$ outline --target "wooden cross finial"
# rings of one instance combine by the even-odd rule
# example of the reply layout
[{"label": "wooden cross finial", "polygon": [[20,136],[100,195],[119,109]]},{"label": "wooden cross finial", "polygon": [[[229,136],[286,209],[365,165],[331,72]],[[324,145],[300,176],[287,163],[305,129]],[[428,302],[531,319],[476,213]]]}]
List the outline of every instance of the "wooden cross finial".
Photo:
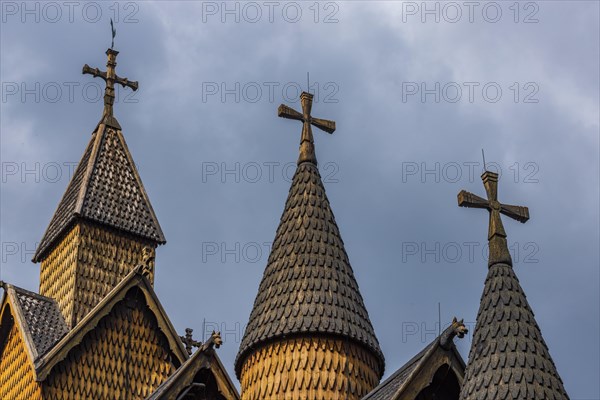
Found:
[{"label": "wooden cross finial", "polygon": [[332,134],[336,128],[334,121],[311,117],[311,112],[313,95],[304,91],[300,96],[302,107],[302,113],[299,112],[288,106],[281,104],[278,109],[278,116],[284,118],[302,121],[303,125],[298,164],[307,161],[317,164],[314,148],[314,143],[311,126],[311,124],[328,133]]},{"label": "wooden cross finial", "polygon": [[180,336],[181,340],[184,344],[185,348],[189,355],[190,355],[192,354],[192,350],[195,346],[197,348],[201,346],[202,344],[201,342],[197,341],[192,338],[193,329],[189,328],[185,328],[185,336]]},{"label": "wooden cross finial", "polygon": [[92,68],[85,64],[82,71],[83,74],[89,74],[103,79],[106,83],[104,99],[104,106],[103,117],[101,122],[118,129],[122,129],[113,115],[113,106],[115,97],[114,88],[115,83],[122,85],[124,87],[128,87],[135,91],[138,89],[138,81],[130,81],[126,78],[122,78],[116,75],[115,69],[117,64],[116,62],[116,58],[119,52],[111,48],[109,48],[106,52],[108,58],[107,63],[107,68],[106,72],[102,71],[97,68]]},{"label": "wooden cross finial", "polygon": [[458,195],[458,205],[462,207],[479,208],[486,209],[490,212],[488,236],[489,246],[489,254],[488,267],[501,262],[512,266],[512,260],[508,249],[505,232],[500,215],[503,214],[524,224],[529,218],[529,211],[527,207],[503,204],[497,201],[498,174],[486,170],[481,176],[487,195],[487,200],[469,192],[462,190]]}]

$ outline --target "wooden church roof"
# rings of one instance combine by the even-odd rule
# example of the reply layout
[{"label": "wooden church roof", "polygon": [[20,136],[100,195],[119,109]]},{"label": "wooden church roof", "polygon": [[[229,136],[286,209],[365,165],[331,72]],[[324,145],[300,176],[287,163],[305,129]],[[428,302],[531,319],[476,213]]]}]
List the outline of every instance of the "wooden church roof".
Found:
[{"label": "wooden church roof", "polygon": [[554,399],[569,399],[529,304],[511,265],[505,264],[495,264],[489,268],[479,310],[461,398],[470,400],[487,398],[502,400],[533,399],[537,400]]},{"label": "wooden church roof", "polygon": [[338,335],[360,343],[372,351],[379,361],[383,374],[384,358],[366,309],[318,170],[312,142],[312,133],[309,138],[302,142],[298,164],[266,267],[235,363],[238,377],[245,357],[256,346],[279,337],[301,334],[323,334]]},{"label": "wooden church roof", "polygon": [[[16,322],[20,326],[22,334],[32,362],[34,362],[42,356],[58,342],[69,330],[55,300],[43,296],[4,282],[0,282],[0,286],[5,289],[4,299],[1,304],[3,305],[1,312],[2,318],[2,328],[5,329],[9,327],[4,325],[4,319],[5,313],[9,313]],[[0,331],[0,343],[4,342],[1,338],[3,335]],[[9,306],[10,310],[5,307]]]},{"label": "wooden church roof", "polygon": [[145,400],[174,400],[180,398],[182,392],[189,390],[196,382],[198,373],[203,369],[210,370],[214,373],[217,386],[223,397],[227,399],[236,400],[240,398],[238,392],[217,355],[214,349],[219,347],[222,341],[219,333],[213,332],[210,338],[199,346],[198,350],[186,361]]},{"label": "wooden church roof", "polygon": [[186,351],[147,278],[143,274],[143,266],[139,266],[128,274],[89,314],[73,328],[69,330],[54,300],[12,285],[2,282],[5,291],[1,315],[2,319],[1,324],[0,339],[9,325],[4,323],[7,313],[7,304],[10,305],[10,314],[20,328],[29,353],[30,360],[35,369],[36,380],[43,381],[57,363],[64,359],[71,349],[79,344],[86,334],[94,329],[100,320],[110,313],[115,304],[124,299],[128,294],[129,290],[135,287],[139,288],[145,297],[147,306],[157,319],[158,325],[167,338],[172,352],[182,364],[188,357]]},{"label": "wooden church roof", "polygon": [[460,206],[489,209],[490,215],[489,232],[488,236],[490,252],[487,275],[481,301],[460,399],[467,400],[491,399],[504,400],[530,399],[540,400],[569,399],[527,299],[513,268],[500,213],[524,223],[529,219],[528,208],[501,204],[497,200],[497,174],[486,171],[482,177],[488,196],[487,200],[462,190],[458,197]]},{"label": "wooden church roof", "polygon": [[[410,393],[410,389],[411,385],[421,389],[419,386],[427,386],[432,382],[434,373],[439,365],[444,363],[450,361],[454,369],[461,377],[464,373],[465,364],[453,341],[453,339],[458,332],[457,328],[460,329],[460,337],[462,337],[468,332],[461,320],[459,323],[455,319],[452,324],[421,351],[363,398],[363,400],[398,400],[407,398],[412,399],[417,393]],[[415,381],[419,381],[415,386]]]},{"label": "wooden church roof", "polygon": [[[198,368],[208,368],[225,400],[235,400],[240,397],[217,356],[208,342],[198,356],[190,358],[159,300],[149,279],[153,273],[153,249],[149,246],[143,249],[142,264],[135,267],[115,283],[70,330],[55,300],[0,281],[4,293],[0,309],[0,357],[10,354],[5,360],[12,361],[11,369],[27,372],[12,378],[13,371],[9,369],[3,376],[11,376],[9,388],[13,394],[26,386],[38,391],[42,398],[113,398],[132,395],[136,398],[146,398],[157,387],[168,389],[187,382],[187,378]],[[112,114],[114,82],[137,89],[137,83],[115,75],[117,50],[107,49],[107,73],[85,66],[83,71],[104,78],[107,82],[104,114],[93,134],[75,173],[34,256],[34,261],[40,261],[78,218],[96,222],[144,239],[151,244],[165,243],[165,239],[126,144],[119,124]],[[9,349],[12,353],[2,353],[8,334],[19,339]],[[208,364],[193,362],[204,354],[211,356]],[[9,357],[16,349],[21,357],[16,361]],[[160,398],[172,398],[172,392],[165,390]]]},{"label": "wooden church roof", "polygon": [[163,233],[120,129],[100,123],[95,131],[57,208],[33,258],[33,262],[38,262],[67,228],[78,218],[82,218],[100,223],[147,239],[160,244],[166,243]]}]

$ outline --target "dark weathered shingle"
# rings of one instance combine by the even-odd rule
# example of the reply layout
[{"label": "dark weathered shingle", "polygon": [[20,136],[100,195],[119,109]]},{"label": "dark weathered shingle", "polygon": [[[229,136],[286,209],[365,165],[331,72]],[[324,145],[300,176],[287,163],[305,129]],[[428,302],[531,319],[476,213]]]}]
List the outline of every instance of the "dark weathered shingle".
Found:
[{"label": "dark weathered shingle", "polygon": [[419,353],[379,385],[363,398],[363,400],[387,400],[394,399],[396,395],[412,373],[419,366],[427,352],[436,344],[439,339],[437,337],[433,342],[428,345]]},{"label": "dark weathered shingle", "polygon": [[462,400],[498,399],[522,400],[526,399],[539,400],[569,399],[527,300],[511,265],[500,263],[491,266],[488,272],[477,318],[476,326],[461,394]]},{"label": "dark weathered shingle", "polygon": [[316,165],[311,162],[303,162],[298,165],[273,244],[271,252],[245,332],[236,361],[236,370],[239,376],[242,363],[251,349],[274,338],[303,333],[341,335],[362,344],[371,350],[379,360],[383,371],[384,359],[357,284]]},{"label": "dark weathered shingle", "polygon": [[568,399],[562,383],[528,302],[512,267],[512,259],[508,248],[506,232],[502,224],[501,213],[523,223],[529,219],[529,211],[527,207],[502,204],[497,200],[499,175],[486,170],[481,176],[487,195],[487,200],[464,190],[458,194],[458,206],[474,208],[487,209],[489,213],[489,223],[488,236],[489,247],[488,272],[482,296],[468,362],[461,392],[461,400],[479,400],[484,399],[505,400],[530,399],[541,400]]},{"label": "dark weathered shingle", "polygon": [[39,358],[45,353],[68,332],[68,328],[59,309],[57,304],[54,300],[12,285],[9,288],[13,290],[16,301],[25,320],[25,324],[24,328],[27,329]]},{"label": "dark weathered shingle", "polygon": [[165,239],[121,132],[110,127],[105,127],[101,125],[93,135],[53,217],[34,255],[34,262],[40,261],[43,255],[78,217],[94,221],[161,243],[165,243]]}]

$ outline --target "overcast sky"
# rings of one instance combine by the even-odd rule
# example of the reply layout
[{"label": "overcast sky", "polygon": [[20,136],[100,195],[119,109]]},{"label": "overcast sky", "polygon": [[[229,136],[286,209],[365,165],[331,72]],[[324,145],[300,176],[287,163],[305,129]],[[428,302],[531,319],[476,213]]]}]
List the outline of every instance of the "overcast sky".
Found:
[{"label": "overcast sky", "polygon": [[[105,69],[111,17],[116,21],[117,74],[140,82],[138,93],[119,88],[115,112],[168,242],[157,250],[156,291],[178,332],[190,326],[200,339],[203,331],[221,330],[225,342],[219,354],[235,382],[233,363],[258,287],[293,175],[301,130],[299,122],[277,118],[277,106],[283,102],[299,110],[298,91],[307,87],[307,71],[315,98],[313,116],[336,120],[337,130],[332,136],[314,129],[321,174],[363,296],[386,359],[386,377],[417,353],[437,335],[438,303],[443,326],[456,315],[473,328],[486,273],[487,211],[458,208],[456,197],[461,188],[483,196],[481,148],[491,170],[500,170],[499,201],[530,207],[531,220],[524,225],[504,217],[515,268],[571,399],[599,399],[599,350],[599,7],[597,1],[480,2],[466,3],[418,2],[196,2],[50,3],[2,1],[1,36],[1,148],[2,170],[1,211],[1,279],[32,290],[38,290],[39,266],[29,262],[101,115],[103,81],[80,73],[84,64]],[[471,337],[456,342],[466,361]]]}]

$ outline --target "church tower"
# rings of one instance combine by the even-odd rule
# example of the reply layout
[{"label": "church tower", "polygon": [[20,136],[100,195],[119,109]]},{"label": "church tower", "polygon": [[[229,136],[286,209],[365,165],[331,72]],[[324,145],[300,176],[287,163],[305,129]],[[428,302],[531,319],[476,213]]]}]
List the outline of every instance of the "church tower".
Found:
[{"label": "church tower", "polygon": [[[120,126],[113,114],[114,85],[118,84],[136,90],[138,84],[115,74],[117,51],[111,48],[106,51],[108,59],[106,72],[85,65],[82,73],[100,77],[106,81],[103,116],[94,131],[72,178],[33,257],[33,262],[41,262],[40,295],[55,299],[68,327],[72,328],[112,289],[141,261],[142,249],[148,247],[154,255],[154,249],[160,244],[165,244],[165,239],[127,146]],[[153,265],[148,278],[153,282]]]},{"label": "church tower", "polygon": [[527,299],[513,268],[511,256],[507,245],[506,234],[499,214],[503,214],[525,224],[529,217],[528,207],[501,204],[497,199],[498,174],[486,170],[482,176],[487,195],[487,200],[466,191],[461,191],[458,196],[459,206],[486,209],[490,212],[488,233],[489,249],[488,271],[477,317],[469,358],[461,391],[461,400],[492,399],[506,399],[565,400],[569,399]]},{"label": "church tower", "polygon": [[311,124],[331,134],[335,129],[335,122],[311,117],[312,94],[301,93],[302,114],[282,104],[279,108],[279,117],[302,121],[303,125],[298,164],[266,267],[235,363],[236,373],[241,382],[242,398],[246,400],[317,399],[360,399],[377,385],[384,371],[384,359],[351,267],[317,167]]},{"label": "church tower", "polygon": [[108,62],[106,72],[84,66],[83,72],[106,80],[104,111],[72,179],[33,258],[42,263],[40,293],[35,293],[1,281],[2,297],[0,301],[0,399],[14,400],[113,399],[158,400],[186,399],[239,400],[239,396],[215,350],[222,344],[220,334],[214,331],[204,344],[194,340],[190,328],[183,337],[177,333],[153,288],[155,248],[165,240],[123,137],[120,125],[113,115],[114,83],[137,90],[137,83],[115,75],[117,50],[107,49]]}]

